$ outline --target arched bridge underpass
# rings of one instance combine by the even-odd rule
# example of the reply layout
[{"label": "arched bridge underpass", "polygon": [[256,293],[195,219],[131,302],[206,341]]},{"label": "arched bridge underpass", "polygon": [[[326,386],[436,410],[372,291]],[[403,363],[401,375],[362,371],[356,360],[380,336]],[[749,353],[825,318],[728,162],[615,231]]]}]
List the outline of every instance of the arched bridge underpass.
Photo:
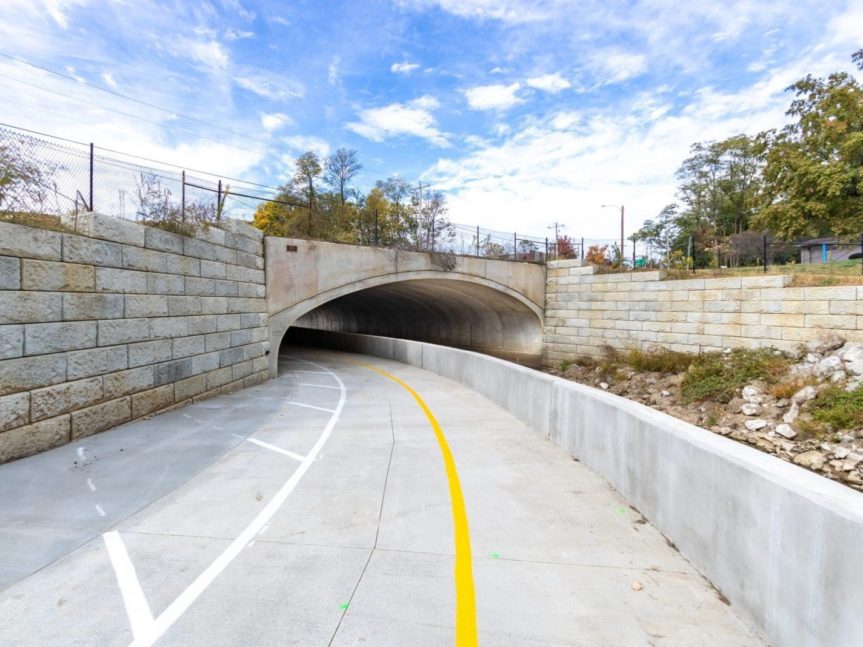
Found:
[{"label": "arched bridge underpass", "polygon": [[[545,268],[541,265],[459,256],[453,269],[442,269],[431,254],[305,241],[270,238],[267,242],[268,311],[270,320],[270,347],[277,352],[284,340],[306,343],[323,343],[309,331],[353,332],[424,341],[482,352],[532,366],[540,365],[545,292]],[[276,352],[271,352],[271,372],[277,374]]]}]

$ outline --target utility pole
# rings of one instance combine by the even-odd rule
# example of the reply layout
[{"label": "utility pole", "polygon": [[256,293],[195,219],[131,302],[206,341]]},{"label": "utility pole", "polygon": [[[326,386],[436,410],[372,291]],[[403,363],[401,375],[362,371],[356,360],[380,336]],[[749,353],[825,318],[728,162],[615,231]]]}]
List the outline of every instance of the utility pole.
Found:
[{"label": "utility pole", "polygon": [[554,251],[554,255],[556,259],[559,253],[559,230],[567,227],[562,223],[555,221],[552,225],[547,227],[548,230],[554,229],[554,243],[552,248]]},{"label": "utility pole", "polygon": [[603,208],[616,208],[619,206],[620,210],[620,249],[619,247],[620,254],[621,264],[624,258],[624,246],[625,242],[624,231],[624,205],[616,205],[605,204],[600,206]]}]

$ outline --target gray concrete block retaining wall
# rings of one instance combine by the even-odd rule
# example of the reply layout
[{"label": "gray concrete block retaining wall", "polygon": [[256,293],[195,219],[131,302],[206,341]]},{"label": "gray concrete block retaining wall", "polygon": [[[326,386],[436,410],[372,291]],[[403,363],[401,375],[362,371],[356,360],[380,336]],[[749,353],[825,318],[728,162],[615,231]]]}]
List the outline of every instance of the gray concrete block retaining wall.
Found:
[{"label": "gray concrete block retaining wall", "polygon": [[233,220],[186,237],[100,214],[81,214],[72,222],[78,234],[60,233],[0,222],[0,462],[26,456],[192,400],[256,384],[268,378],[268,344],[262,232]]},{"label": "gray concrete block retaining wall", "polygon": [[791,276],[757,276],[708,279],[661,280],[661,272],[595,274],[596,267],[581,267],[577,261],[561,261],[548,264],[543,365],[550,366],[579,355],[597,355],[604,344],[620,349],[635,347],[648,350],[657,346],[687,352],[722,349],[728,347],[773,347],[792,352],[802,343],[831,332],[839,334],[849,341],[863,342],[863,286],[791,287]]},{"label": "gray concrete block retaining wall", "polygon": [[420,342],[327,332],[326,345],[400,361],[429,370],[476,389],[604,477],[669,539],[739,610],[762,629],[772,644],[782,647],[858,644],[863,631],[863,549],[863,495],[802,468],[618,396],[483,355]]}]

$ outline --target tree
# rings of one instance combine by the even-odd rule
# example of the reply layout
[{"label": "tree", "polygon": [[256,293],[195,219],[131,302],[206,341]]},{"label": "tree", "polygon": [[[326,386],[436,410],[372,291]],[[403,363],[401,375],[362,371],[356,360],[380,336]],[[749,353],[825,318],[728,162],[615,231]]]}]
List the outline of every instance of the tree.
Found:
[{"label": "tree", "polygon": [[58,193],[53,178],[56,167],[35,161],[37,157],[30,149],[35,141],[23,137],[19,140],[13,139],[0,145],[0,211],[44,211],[46,202],[50,193]]},{"label": "tree", "polygon": [[346,191],[348,183],[353,179],[362,168],[357,158],[357,151],[352,149],[340,148],[326,158],[324,165],[324,182],[339,194],[341,205],[346,203]]},{"label": "tree", "polygon": [[308,208],[308,219],[307,236],[312,237],[312,222],[316,207],[315,198],[316,189],[315,184],[322,172],[322,168],[319,157],[312,151],[307,151],[297,158],[295,165],[294,184],[300,190],[307,200]]},{"label": "tree", "polygon": [[419,226],[420,232],[424,232],[426,249],[434,250],[437,242],[441,241],[445,242],[454,238],[455,234],[453,226],[446,216],[448,208],[444,194],[438,190],[429,193],[426,202],[419,211]]},{"label": "tree", "polygon": [[591,245],[585,253],[585,262],[591,265],[604,265],[607,261],[606,257],[607,245],[601,246],[595,245]]},{"label": "tree", "polygon": [[[754,219],[758,226],[770,230],[784,239],[806,236],[833,235],[858,235],[863,229],[863,88],[849,73],[837,72],[824,79],[808,75],[789,87],[797,95],[786,114],[797,119],[780,131],[769,132],[770,143],[764,172],[768,204]],[[863,49],[851,57],[863,70]]]},{"label": "tree", "polygon": [[573,241],[568,235],[560,235],[556,240],[556,252],[557,258],[568,259],[576,258],[578,255]]}]

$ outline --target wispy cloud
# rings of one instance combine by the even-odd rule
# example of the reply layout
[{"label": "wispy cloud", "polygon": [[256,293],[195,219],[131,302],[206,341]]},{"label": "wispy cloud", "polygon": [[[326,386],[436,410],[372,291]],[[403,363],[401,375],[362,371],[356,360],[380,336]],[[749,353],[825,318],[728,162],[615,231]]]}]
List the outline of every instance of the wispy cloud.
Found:
[{"label": "wispy cloud", "polygon": [[407,104],[394,103],[381,107],[364,109],[359,112],[359,121],[346,123],[346,128],[372,141],[381,142],[392,137],[409,136],[423,139],[437,147],[448,147],[450,143],[444,134],[438,129],[436,120],[431,111],[440,105],[433,97],[425,96]]},{"label": "wispy cloud", "polygon": [[266,113],[261,115],[261,124],[264,129],[268,131],[274,131],[293,124],[293,120],[287,115],[283,113]]},{"label": "wispy cloud", "polygon": [[390,71],[394,73],[408,74],[420,67],[420,65],[416,63],[404,62],[399,62],[391,64]]}]

